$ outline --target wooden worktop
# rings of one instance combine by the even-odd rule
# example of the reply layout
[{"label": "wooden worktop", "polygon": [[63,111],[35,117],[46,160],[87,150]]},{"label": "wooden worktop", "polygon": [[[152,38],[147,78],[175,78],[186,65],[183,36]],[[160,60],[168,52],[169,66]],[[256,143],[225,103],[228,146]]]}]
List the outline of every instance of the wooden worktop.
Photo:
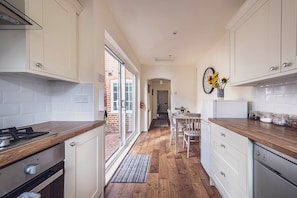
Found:
[{"label": "wooden worktop", "polygon": [[228,129],[239,134],[248,138],[253,141],[261,143],[265,145],[288,155],[292,157],[297,158],[297,129],[289,127],[282,126],[278,126],[274,124],[261,122],[258,120],[244,119],[238,118],[212,118],[208,120],[227,129]]},{"label": "wooden worktop", "polygon": [[65,140],[73,137],[98,127],[104,125],[105,121],[98,120],[96,121],[54,121],[37,124],[31,125],[34,131],[45,131],[51,133],[48,135],[38,137],[26,142],[5,148],[0,148],[0,167],[23,158],[37,152],[52,146],[59,143],[64,142]]}]

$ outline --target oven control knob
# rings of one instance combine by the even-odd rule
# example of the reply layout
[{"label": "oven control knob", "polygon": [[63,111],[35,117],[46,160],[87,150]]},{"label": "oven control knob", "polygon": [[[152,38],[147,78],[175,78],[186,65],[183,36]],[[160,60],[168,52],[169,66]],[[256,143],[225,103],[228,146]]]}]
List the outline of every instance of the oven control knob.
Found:
[{"label": "oven control knob", "polygon": [[40,169],[40,165],[38,164],[30,164],[32,165],[28,165],[25,169],[25,173],[31,175],[33,175],[37,173]]}]

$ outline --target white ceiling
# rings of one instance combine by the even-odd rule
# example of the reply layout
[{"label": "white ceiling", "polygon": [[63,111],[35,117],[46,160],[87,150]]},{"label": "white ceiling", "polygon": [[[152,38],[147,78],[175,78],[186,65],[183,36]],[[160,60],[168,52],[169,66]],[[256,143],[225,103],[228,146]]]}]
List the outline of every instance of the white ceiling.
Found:
[{"label": "white ceiling", "polygon": [[[223,34],[226,32],[225,26],[238,9],[243,4],[244,0],[106,0],[109,7],[119,25],[139,60],[141,64],[148,65],[173,65],[189,65],[196,64],[200,55],[210,46]],[[155,58],[175,59],[170,61],[156,61]],[[177,34],[173,34],[175,31]]]}]

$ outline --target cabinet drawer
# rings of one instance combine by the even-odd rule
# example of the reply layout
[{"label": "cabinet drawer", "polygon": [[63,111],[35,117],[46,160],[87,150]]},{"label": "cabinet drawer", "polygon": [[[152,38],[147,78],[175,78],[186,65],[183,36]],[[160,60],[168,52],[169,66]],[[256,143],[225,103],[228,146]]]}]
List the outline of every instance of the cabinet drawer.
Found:
[{"label": "cabinet drawer", "polygon": [[[235,178],[236,184],[240,186],[243,190],[247,190],[247,180],[246,182],[247,174],[246,170],[247,168],[247,161],[246,156],[236,150],[229,144],[219,139],[215,139],[213,142],[213,148],[214,160],[215,164],[220,164],[218,165],[224,164],[224,168],[228,169],[229,174],[233,173],[232,174]],[[222,166],[217,166],[220,167]]]},{"label": "cabinet drawer", "polygon": [[212,170],[213,176],[212,176],[214,180],[217,187],[224,197],[231,197],[235,198],[240,197],[245,197],[247,196],[246,183],[245,177],[242,177],[242,175],[239,175],[239,173],[228,166],[220,157],[217,153],[214,152],[214,157],[213,161],[214,161]]},{"label": "cabinet drawer", "polygon": [[212,126],[211,131],[212,131],[214,136],[216,136],[217,139],[220,139],[231,145],[236,150],[244,154],[247,154],[247,149],[246,149],[248,145],[248,139],[227,129],[212,123],[211,128]]}]

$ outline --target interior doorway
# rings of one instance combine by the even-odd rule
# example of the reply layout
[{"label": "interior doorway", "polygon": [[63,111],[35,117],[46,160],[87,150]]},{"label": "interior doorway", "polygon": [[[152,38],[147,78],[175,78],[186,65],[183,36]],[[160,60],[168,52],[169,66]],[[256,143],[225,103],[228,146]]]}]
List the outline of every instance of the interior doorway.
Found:
[{"label": "interior doorway", "polygon": [[166,119],[168,118],[167,114],[168,104],[168,90],[158,90],[157,93],[157,118],[160,119]]},{"label": "interior doorway", "polygon": [[[171,109],[171,81],[167,79],[163,79],[157,78],[159,79],[154,79],[148,80],[147,104],[148,120],[148,129],[151,129],[155,127],[168,127],[168,120],[167,109]],[[157,124],[157,126],[153,125]]]}]

